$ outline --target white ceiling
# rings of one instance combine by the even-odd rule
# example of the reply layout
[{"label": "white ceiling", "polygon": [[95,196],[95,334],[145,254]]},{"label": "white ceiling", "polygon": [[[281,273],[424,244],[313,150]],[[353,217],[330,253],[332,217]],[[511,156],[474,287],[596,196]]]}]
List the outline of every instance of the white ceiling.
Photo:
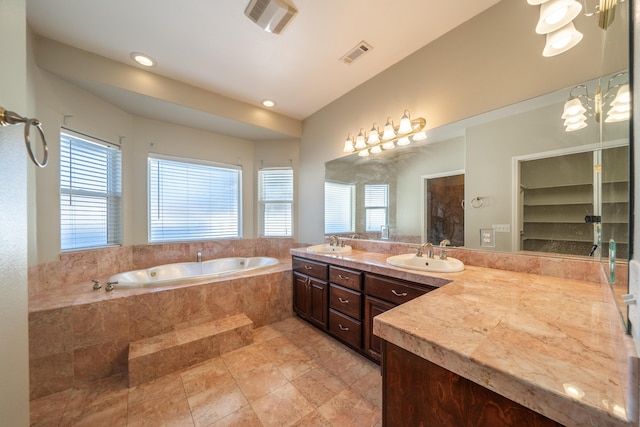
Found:
[{"label": "white ceiling", "polygon": [[[296,119],[302,120],[415,51],[493,5],[500,0],[290,0],[300,12],[280,36],[265,32],[243,14],[249,0],[108,0],[27,0],[27,20],[36,34],[131,65],[130,52],[135,51],[151,54],[158,64],[149,71],[252,105],[260,105],[261,99],[270,98],[277,102],[274,111]],[[339,59],[363,40],[373,46],[372,50],[350,65],[342,63]],[[132,99],[130,108],[126,108],[125,97],[119,96],[123,109],[136,113]]]}]

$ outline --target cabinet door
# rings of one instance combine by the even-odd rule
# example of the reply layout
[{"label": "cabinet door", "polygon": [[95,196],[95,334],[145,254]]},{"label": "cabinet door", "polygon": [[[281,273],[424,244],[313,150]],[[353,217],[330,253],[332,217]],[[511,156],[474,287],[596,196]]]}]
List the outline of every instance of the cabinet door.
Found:
[{"label": "cabinet door", "polygon": [[379,314],[380,314],[397,306],[391,303],[386,302],[366,295],[365,302],[365,353],[379,362],[381,359],[381,341],[379,337],[373,334],[373,318]]},{"label": "cabinet door", "polygon": [[322,328],[326,329],[328,324],[328,283],[311,278],[309,278],[310,299],[309,304],[309,320]]},{"label": "cabinet door", "polygon": [[309,277],[294,272],[293,277],[293,307],[295,312],[301,317],[308,319],[310,311],[309,284]]}]

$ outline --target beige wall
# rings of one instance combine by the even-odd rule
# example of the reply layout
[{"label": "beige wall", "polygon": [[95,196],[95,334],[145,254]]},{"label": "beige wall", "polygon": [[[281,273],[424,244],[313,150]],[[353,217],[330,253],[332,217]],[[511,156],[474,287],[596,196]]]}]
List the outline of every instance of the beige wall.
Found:
[{"label": "beige wall", "polygon": [[[299,223],[303,224],[299,237],[300,242],[315,243],[323,240],[323,166],[326,161],[343,156],[342,149],[344,139],[349,133],[354,134],[362,127],[368,130],[374,122],[383,123],[387,116],[392,116],[397,123],[404,109],[409,109],[412,115],[426,117],[428,129],[451,123],[484,112],[591,79],[602,73],[599,58],[602,41],[601,32],[592,20],[583,16],[577,17],[576,24],[584,34],[583,42],[563,55],[545,59],[541,54],[545,39],[534,32],[540,9],[528,5],[526,1],[505,0],[376,76],[311,116],[304,121],[300,153],[300,196]],[[362,66],[356,62],[351,67]],[[612,68],[620,64],[611,63]]]},{"label": "beige wall", "polygon": [[[27,282],[27,158],[24,145],[23,125],[0,127],[0,180],[3,186],[0,195],[0,289],[0,424],[19,427],[29,425],[28,317]],[[0,0],[0,39],[4,41],[0,46],[0,82],[1,106],[23,115],[32,116],[34,111],[29,96],[31,92],[27,69],[27,42],[26,5],[24,0]]]},{"label": "beige wall", "polygon": [[59,158],[59,134],[62,126],[66,128],[108,141],[121,144],[123,157],[123,245],[144,244],[148,243],[147,196],[147,156],[149,152],[174,156],[200,159],[242,166],[243,238],[257,238],[256,175],[257,168],[263,163],[265,167],[293,165],[297,169],[298,157],[298,139],[255,142],[136,116],[127,113],[91,94],[41,69],[35,69],[37,84],[37,117],[43,122],[46,136],[50,146],[50,166],[38,172],[36,183],[37,222],[34,226],[36,230],[37,252],[30,260],[30,264],[55,261],[60,253]]}]

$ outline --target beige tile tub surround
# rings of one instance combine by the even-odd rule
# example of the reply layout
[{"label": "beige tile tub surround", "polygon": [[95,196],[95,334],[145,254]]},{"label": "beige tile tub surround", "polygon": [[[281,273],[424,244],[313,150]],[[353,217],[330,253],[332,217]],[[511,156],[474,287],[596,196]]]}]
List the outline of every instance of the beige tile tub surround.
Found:
[{"label": "beige tile tub surround", "polygon": [[[622,323],[611,293],[600,270],[592,273],[604,284],[567,278],[563,276],[579,275],[580,259],[573,263],[560,259],[521,260],[517,254],[496,254],[493,262],[507,263],[512,258],[511,267],[533,265],[522,272],[509,271],[475,266],[470,262],[463,272],[442,274],[419,272],[388,266],[385,260],[391,253],[377,253],[355,250],[346,255],[323,255],[311,254],[302,249],[291,249],[291,254],[342,266],[417,282],[424,282],[426,277],[437,277],[450,280],[448,284],[376,317],[374,321],[374,333],[386,340],[557,421],[566,425],[625,426],[634,424],[626,419],[627,406],[637,400],[637,372],[630,367],[637,365],[637,356],[622,328]],[[564,386],[580,388],[586,394],[578,400],[568,397]],[[463,258],[465,254],[455,252],[452,256]],[[559,276],[541,275],[543,270]],[[630,413],[632,419],[638,414]]]},{"label": "beige tile tub surround", "polygon": [[[114,374],[127,372],[128,352],[130,342],[243,313],[258,327],[284,319],[292,314],[291,267],[288,242],[266,239],[244,242],[221,242],[202,244],[153,245],[149,247],[117,248],[64,254],[55,268],[52,263],[33,269],[30,283],[36,290],[30,292],[29,308],[30,394],[32,399]],[[165,262],[179,262],[190,258],[179,258],[190,251],[203,251],[203,259],[224,256],[253,256],[260,251],[271,256],[286,254],[279,265],[231,278],[209,280],[205,283],[196,283],[158,288],[117,289],[107,294],[104,289],[93,291],[90,279],[96,271],[103,284],[109,275],[128,269],[156,265],[158,255]],[[128,253],[139,264],[123,267],[129,263]],[[108,262],[113,262],[117,271],[108,271]],[[64,280],[75,280],[81,277],[84,281],[64,284]],[[48,279],[43,282],[36,281],[43,273]]]}]

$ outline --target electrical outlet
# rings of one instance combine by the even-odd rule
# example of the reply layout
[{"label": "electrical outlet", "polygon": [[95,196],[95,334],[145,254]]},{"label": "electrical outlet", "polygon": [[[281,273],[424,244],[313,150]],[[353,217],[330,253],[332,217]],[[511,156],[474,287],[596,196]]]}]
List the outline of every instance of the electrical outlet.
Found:
[{"label": "electrical outlet", "polygon": [[480,229],[480,239],[481,247],[495,247],[495,233],[494,229]]},{"label": "electrical outlet", "polygon": [[496,224],[492,225],[492,227],[495,232],[510,232],[510,224]]}]

